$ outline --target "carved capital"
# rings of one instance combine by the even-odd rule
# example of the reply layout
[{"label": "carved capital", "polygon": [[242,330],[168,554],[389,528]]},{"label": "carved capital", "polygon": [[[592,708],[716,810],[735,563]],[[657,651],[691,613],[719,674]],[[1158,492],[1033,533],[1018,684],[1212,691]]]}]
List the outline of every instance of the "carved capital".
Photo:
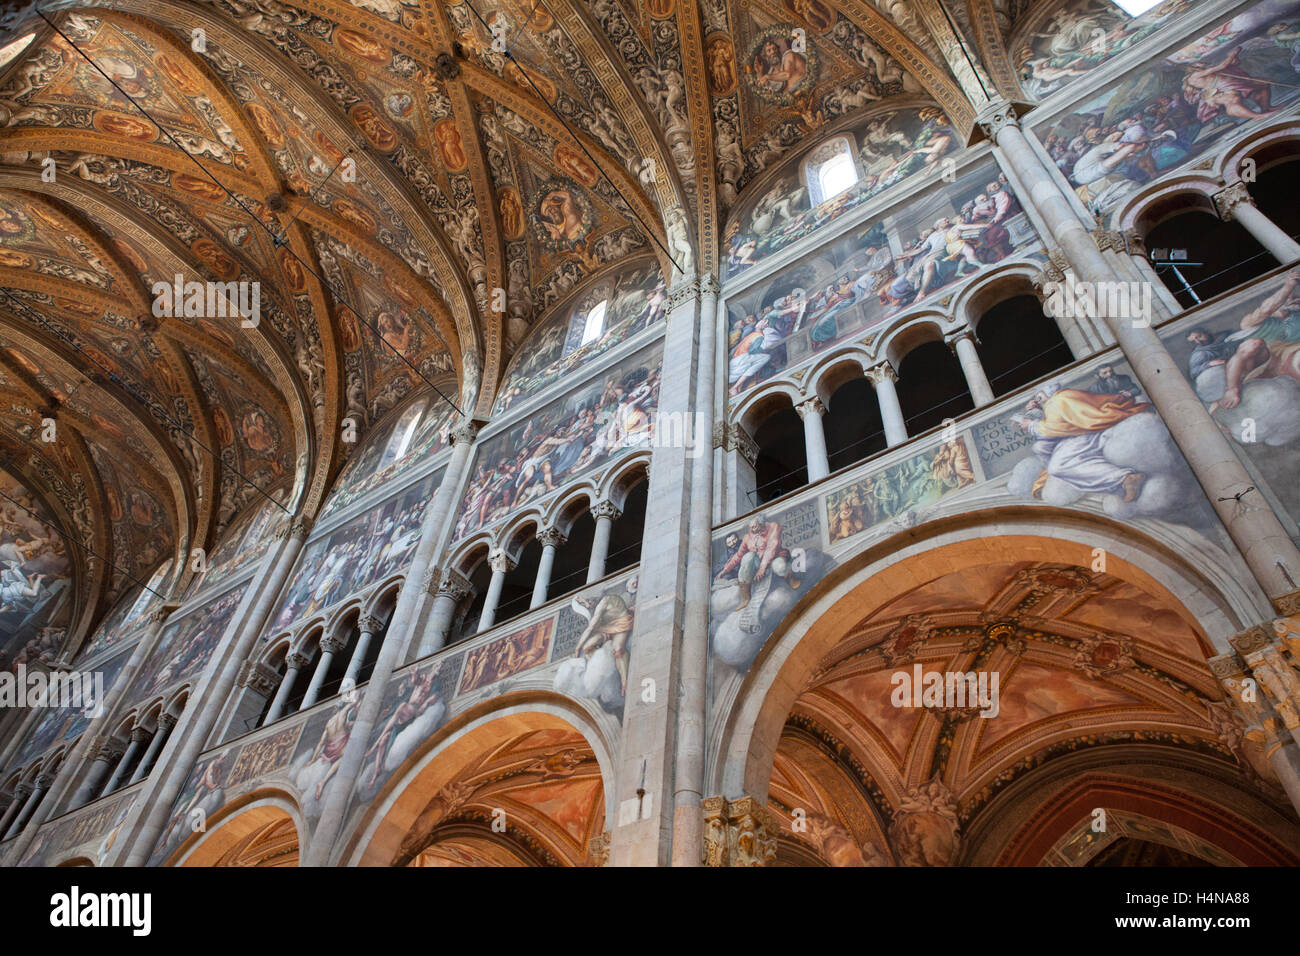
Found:
[{"label": "carved capital", "polygon": [[505,574],[512,570],[517,566],[517,562],[513,559],[504,551],[498,550],[491,553],[488,559],[488,563],[493,572]]},{"label": "carved capital", "polygon": [[275,669],[263,663],[254,661],[245,661],[236,679],[236,685],[246,687],[258,695],[264,697],[270,697],[276,689],[280,680],[279,675]]},{"label": "carved capital", "polygon": [[1271,641],[1270,636],[1264,627],[1257,625],[1229,638],[1229,642],[1235,650],[1248,660],[1251,655],[1264,649]]},{"label": "carved capital", "polygon": [[1238,207],[1242,205],[1254,205],[1254,202],[1245,183],[1239,181],[1228,185],[1225,189],[1221,190],[1213,196],[1215,207],[1221,219],[1229,221],[1234,219]]},{"label": "carved capital", "polygon": [[687,278],[679,282],[669,290],[668,299],[668,309],[671,313],[689,301],[698,298],[699,292],[699,283],[697,279]]},{"label": "carved capital", "polygon": [[611,838],[611,831],[605,831],[590,840],[588,844],[588,865],[594,867],[602,867],[607,865],[609,857]]},{"label": "carved capital", "polygon": [[750,867],[770,865],[776,857],[778,824],[769,810],[752,797],[744,797],[734,801],[718,796],[705,799],[702,803],[704,829],[703,864],[712,867]]},{"label": "carved capital", "polygon": [[316,520],[312,517],[306,516],[300,516],[293,521],[290,530],[290,535],[295,536],[306,537],[311,531]]},{"label": "carved capital", "polygon": [[597,520],[603,518],[607,518],[613,521],[617,521],[622,515],[621,510],[610,501],[606,500],[597,503],[591,510],[593,517]]},{"label": "carved capital", "polygon": [[959,340],[968,339],[974,343],[974,334],[970,328],[964,326],[959,328],[952,330],[944,334],[944,342],[950,350],[956,353]]},{"label": "carved capital", "polygon": [[561,547],[567,543],[567,536],[561,532],[557,527],[549,526],[540,530],[536,538],[543,547]]},{"label": "carved capital", "polygon": [[358,618],[357,624],[359,631],[373,635],[379,632],[383,628],[383,623],[382,619],[374,615],[363,615]]},{"label": "carved capital", "polygon": [[346,649],[348,642],[346,637],[341,634],[334,634],[334,635],[322,638],[319,645],[322,652],[327,652],[336,654]]},{"label": "carved capital", "polygon": [[302,670],[310,663],[311,659],[308,655],[300,651],[293,651],[286,655],[286,661],[288,668],[296,670]]},{"label": "carved capital", "polygon": [[1285,617],[1300,616],[1300,588],[1274,599],[1272,603],[1277,613]]},{"label": "carved capital", "polygon": [[712,273],[706,273],[699,278],[699,286],[701,294],[718,295],[721,291],[721,281]]},{"label": "carved capital", "polygon": [[866,377],[874,387],[878,388],[886,381],[893,383],[898,382],[898,377],[892,366],[887,362],[883,362],[866,370]]},{"label": "carved capital", "polygon": [[455,429],[451,433],[451,440],[454,445],[458,445],[464,443],[473,443],[476,439],[480,429],[479,426],[473,423],[467,423]]},{"label": "carved capital", "polygon": [[14,800],[17,802],[26,800],[31,794],[34,788],[29,782],[21,782],[15,786],[14,795]]},{"label": "carved capital", "polygon": [[755,467],[759,453],[759,448],[756,441],[739,425],[735,425],[734,430],[733,441],[735,450],[748,464],[751,468]]},{"label": "carved capital", "polygon": [[111,763],[119,759],[124,754],[125,748],[123,742],[110,738],[99,738],[92,749],[88,750],[93,760]]},{"label": "carved capital", "polygon": [[458,604],[467,597],[474,593],[474,589],[469,579],[454,569],[447,569],[443,573],[438,585],[437,592],[439,597],[446,597]]},{"label": "carved capital", "polygon": [[1145,258],[1147,254],[1147,247],[1144,235],[1135,229],[1124,230],[1123,236],[1129,254],[1135,256]]},{"label": "carved capital", "polygon": [[164,713],[159,716],[158,723],[158,731],[164,731],[169,730],[175,726],[178,721],[178,716],[168,713]]},{"label": "carved capital", "polygon": [[1222,682],[1226,679],[1243,676],[1246,668],[1245,663],[1234,651],[1208,659],[1207,664],[1213,675]]},{"label": "carved capital", "polygon": [[1095,244],[1100,252],[1113,251],[1121,253],[1126,253],[1124,233],[1099,227],[1092,231],[1091,235]]},{"label": "carved capital", "polygon": [[1019,128],[1019,123],[1012,105],[1006,100],[993,104],[976,119],[976,123],[987,138],[991,141],[996,142],[1000,134],[1005,130],[1011,128]]},{"label": "carved capital", "polygon": [[144,744],[153,737],[151,732],[141,726],[135,726],[130,733],[130,738],[133,743],[140,744]]},{"label": "carved capital", "polygon": [[36,788],[43,791],[47,791],[53,784],[56,778],[56,773],[43,771],[35,779]]},{"label": "carved capital", "polygon": [[802,401],[795,408],[802,419],[806,419],[811,415],[823,416],[827,410],[825,405],[819,397],[813,396]]}]

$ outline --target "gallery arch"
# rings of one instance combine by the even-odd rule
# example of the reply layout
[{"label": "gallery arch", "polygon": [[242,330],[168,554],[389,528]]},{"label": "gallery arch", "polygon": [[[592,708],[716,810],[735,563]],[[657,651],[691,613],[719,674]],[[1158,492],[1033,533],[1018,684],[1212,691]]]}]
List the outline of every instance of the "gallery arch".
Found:
[{"label": "gallery arch", "polygon": [[298,866],[301,836],[299,812],[287,796],[259,796],[231,808],[224,808],[214,815],[205,835],[197,842],[177,854],[173,864],[188,867],[289,867]]},{"label": "gallery arch", "polygon": [[[1176,587],[1190,596],[1191,571],[1112,558],[1103,573],[1067,559],[1086,550],[1065,540],[997,536],[925,547],[873,573],[869,564],[787,622],[755,664],[731,711],[742,727],[760,711],[741,770],[742,741],[719,742],[725,792],[764,795],[779,842],[776,862],[840,865],[944,865],[980,862],[985,833],[1009,827],[1040,835],[1042,822],[1026,823],[1025,806],[1010,810],[1004,793],[1034,794],[1047,809],[1053,789],[1040,780],[1015,790],[1019,777],[1060,764],[1056,787],[1087,789],[1093,776],[1125,779],[1135,799],[1096,804],[1127,812],[1161,805],[1164,793],[1130,765],[1137,756],[1178,769],[1177,799],[1200,808],[1197,819],[1218,815],[1228,821],[1214,833],[1176,812],[1149,814],[1159,841],[1209,861],[1293,860],[1300,849],[1300,828],[1288,819],[1286,798],[1265,751],[1251,740],[1221,735],[1229,702],[1206,661],[1216,653],[1196,616],[1141,566],[1155,567],[1159,577],[1186,576]],[[1043,863],[1066,825],[1044,846],[1011,854],[998,862]],[[1270,849],[1246,852],[1247,834],[1263,832]],[[1213,849],[1168,835],[1181,826]],[[1115,837],[1146,839],[1140,821]],[[1056,863],[1087,862],[1102,848],[1072,860],[1053,850]],[[1004,832],[988,846],[1021,846]],[[1134,614],[1151,624],[1137,633],[1127,625]],[[754,709],[766,686],[779,698]],[[1088,772],[1068,762],[1088,752]]]},{"label": "gallery arch", "polygon": [[392,780],[353,839],[352,862],[363,865],[450,866],[583,866],[601,863],[611,798],[606,789],[607,755],[588,722],[566,705],[511,703],[507,697],[496,711],[468,718],[407,762],[409,770]]}]

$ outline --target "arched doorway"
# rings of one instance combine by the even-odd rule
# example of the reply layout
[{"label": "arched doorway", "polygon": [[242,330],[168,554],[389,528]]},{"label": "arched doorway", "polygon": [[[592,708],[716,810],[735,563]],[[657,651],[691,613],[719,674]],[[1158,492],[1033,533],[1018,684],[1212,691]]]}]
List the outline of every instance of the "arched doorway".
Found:
[{"label": "arched doorway", "polygon": [[578,866],[598,864],[609,811],[605,782],[608,760],[602,745],[593,746],[588,734],[597,737],[581,718],[520,705],[476,719],[435,745],[377,801],[351,851],[351,861],[359,865],[436,866]]},{"label": "arched doorway", "polygon": [[272,798],[260,800],[219,823],[179,861],[179,865],[189,867],[290,867],[298,865],[300,852],[299,827],[294,815],[278,800]]},{"label": "arched doorway", "polygon": [[[1235,730],[1231,712],[1206,660],[1220,652],[1187,601],[1208,621],[1227,609],[1207,613],[1202,585],[1165,587],[1170,574],[1149,572],[1112,554],[1096,565],[1078,543],[1030,535],[1005,535],[923,547],[888,564],[866,565],[807,610],[764,650],[738,697],[731,739],[721,741],[726,796],[752,795],[765,801],[776,822],[778,865],[1119,865],[1300,863],[1300,827],[1259,743]],[[1083,854],[1068,842],[1100,809],[1112,827]]]}]

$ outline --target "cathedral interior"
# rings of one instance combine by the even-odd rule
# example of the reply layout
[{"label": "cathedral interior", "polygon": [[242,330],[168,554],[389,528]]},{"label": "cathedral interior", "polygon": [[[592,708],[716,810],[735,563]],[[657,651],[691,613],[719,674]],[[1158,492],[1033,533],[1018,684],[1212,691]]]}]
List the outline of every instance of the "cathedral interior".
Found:
[{"label": "cathedral interior", "polygon": [[1287,866],[1300,864],[1300,126],[1300,0],[51,0],[0,4],[0,858],[4,866]]}]

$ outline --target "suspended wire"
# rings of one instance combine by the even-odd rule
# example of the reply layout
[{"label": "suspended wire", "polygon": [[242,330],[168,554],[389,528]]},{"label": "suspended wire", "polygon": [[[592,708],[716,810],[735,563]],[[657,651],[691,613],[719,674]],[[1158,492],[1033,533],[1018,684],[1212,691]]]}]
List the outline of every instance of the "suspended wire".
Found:
[{"label": "suspended wire", "polygon": [[[184,435],[214,458],[220,460],[216,453],[197,438],[191,430],[186,429],[180,419],[174,418],[168,413],[166,407],[107,367],[85,351],[71,334],[48,320],[37,310],[12,294],[8,289],[0,288],[0,292],[12,303],[16,303],[41,326],[84,357],[93,365],[100,369],[108,380],[118,385],[148,409],[153,415]],[[245,476],[240,470],[222,461],[222,465],[265,498],[272,502],[286,514],[290,511]],[[79,369],[79,373],[93,383],[93,378]]]},{"label": "suspended wire", "polygon": [[380,342],[388,348],[441,398],[463,417],[464,413],[456,402],[451,400],[395,347],[383,335],[376,327],[350,305],[346,297],[339,294],[327,280],[295,252],[287,241],[287,236],[278,235],[246,206],[243,201],[179,143],[170,131],[165,128],[133,97],[129,94],[43,12],[38,9],[37,12],[46,23],[150,122],[209,179],[226,193],[227,197],[270,236],[275,246],[283,248],[331,294],[332,298],[378,336]]},{"label": "suspended wire", "polygon": [[[567,130],[588,160],[614,190],[626,209],[637,221],[648,236],[659,248],[679,272],[685,275],[685,270],[658,238],[654,230],[650,228],[631,204],[618,186],[604,171],[583,142],[579,134],[540,91],[528,73],[518,62],[513,55],[512,48],[507,48],[503,54],[510,63],[514,64],[538,98]],[[467,3],[468,8],[484,27],[491,36],[491,29],[472,3]]]}]

